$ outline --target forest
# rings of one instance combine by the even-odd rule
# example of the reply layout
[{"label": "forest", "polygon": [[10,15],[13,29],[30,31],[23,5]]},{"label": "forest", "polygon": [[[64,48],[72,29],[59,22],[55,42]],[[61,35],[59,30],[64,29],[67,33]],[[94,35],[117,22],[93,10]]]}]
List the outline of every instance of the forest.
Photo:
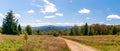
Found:
[{"label": "forest", "polygon": [[[47,31],[40,31],[44,29],[37,29],[37,26],[36,29],[32,29],[34,28],[29,25],[26,26],[25,29],[22,29],[21,26],[18,21],[20,21],[14,17],[13,12],[14,11],[9,11],[6,16],[3,20],[3,24],[2,25],[0,33],[1,32],[3,34],[13,34],[11,35],[24,34],[26,32],[30,35],[34,34],[39,35],[49,35],[60,36],[58,35],[62,36],[60,35],[76,36],[85,36],[100,35],[120,35],[120,25],[112,25],[100,24],[96,24],[88,25],[88,23],[85,23],[85,25],[79,26],[76,25],[72,26],[70,27],[72,28],[65,28],[67,29],[61,28],[60,30],[60,27],[54,27],[53,25],[53,28],[52,26],[48,27],[49,29],[45,28]],[[51,29],[50,27],[51,27],[52,27]]]}]

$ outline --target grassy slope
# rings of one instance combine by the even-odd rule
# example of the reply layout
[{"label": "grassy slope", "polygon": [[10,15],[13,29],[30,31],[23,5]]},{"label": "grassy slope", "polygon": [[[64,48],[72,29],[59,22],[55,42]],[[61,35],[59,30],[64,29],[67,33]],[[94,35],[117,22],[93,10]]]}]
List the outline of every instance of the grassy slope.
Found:
[{"label": "grassy slope", "polygon": [[[28,51],[70,51],[65,42],[65,41],[60,39],[56,37],[50,36],[35,35],[30,35],[28,40],[27,47]],[[17,50],[25,51],[25,50],[26,46],[25,48],[26,43],[25,45],[25,39],[24,41],[23,35],[18,36],[16,35],[0,35],[0,51],[6,51],[4,50],[9,51],[19,51]]]},{"label": "grassy slope", "polygon": [[119,51],[120,49],[120,36],[108,35],[104,36],[62,36],[65,38],[75,41],[80,42],[80,43],[88,45],[93,47],[99,50],[104,51]]}]

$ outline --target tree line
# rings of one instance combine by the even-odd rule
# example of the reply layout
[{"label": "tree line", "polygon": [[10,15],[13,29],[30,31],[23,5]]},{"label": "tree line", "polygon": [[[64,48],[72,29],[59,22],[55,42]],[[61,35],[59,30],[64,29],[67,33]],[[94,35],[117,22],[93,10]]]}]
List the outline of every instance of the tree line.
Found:
[{"label": "tree line", "polygon": [[27,32],[29,35],[35,34],[42,35],[42,34],[49,35],[57,36],[62,35],[77,36],[81,36],[86,35],[90,36],[95,35],[119,35],[120,33],[120,25],[112,25],[98,24],[87,25],[89,24],[85,23],[86,24],[82,26],[78,26],[76,25],[71,28],[72,29],[58,30],[53,30],[46,32],[42,32],[38,29],[39,30],[33,30],[31,26],[29,25],[26,26],[24,30],[22,30],[21,26],[18,21],[19,20],[15,18],[13,11],[9,11],[6,16],[7,17],[3,18],[3,22],[2,27],[0,31],[2,34],[11,34],[9,35],[23,34]]},{"label": "tree line", "polygon": [[[76,36],[84,36],[88,35],[86,36],[99,35],[120,35],[120,25],[110,25],[100,24],[96,24],[88,25],[86,22],[86,24],[82,26],[78,26],[76,25],[71,28],[72,29],[64,30],[55,31],[58,32],[59,35],[63,35]],[[56,34],[57,34],[57,33],[56,32]]]}]

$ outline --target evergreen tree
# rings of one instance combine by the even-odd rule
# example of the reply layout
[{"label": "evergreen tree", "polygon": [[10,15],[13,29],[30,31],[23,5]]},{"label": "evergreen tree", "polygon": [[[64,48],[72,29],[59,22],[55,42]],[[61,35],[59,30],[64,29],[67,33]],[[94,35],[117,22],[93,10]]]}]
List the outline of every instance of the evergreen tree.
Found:
[{"label": "evergreen tree", "polygon": [[22,33],[22,31],[20,23],[18,26],[18,30],[21,35]]},{"label": "evergreen tree", "polygon": [[0,26],[0,33],[2,33],[2,28]]},{"label": "evergreen tree", "polygon": [[73,28],[71,28],[70,31],[69,35],[72,36],[74,35]]},{"label": "evergreen tree", "polygon": [[93,31],[92,27],[89,27],[89,31],[88,34],[90,35],[94,35],[94,31]]},{"label": "evergreen tree", "polygon": [[32,33],[32,27],[29,25],[27,25],[25,29],[28,34],[31,35]]},{"label": "evergreen tree", "polygon": [[113,35],[117,34],[117,30],[115,26],[113,26],[112,29],[112,33]]},{"label": "evergreen tree", "polygon": [[88,24],[86,22],[84,29],[85,27],[84,31],[84,35],[88,35]]},{"label": "evergreen tree", "polygon": [[12,11],[11,11],[9,12],[8,12],[6,16],[3,20],[2,29],[2,34],[18,34],[18,28],[17,30],[18,26],[17,28],[18,20],[14,18],[16,17],[14,16]]},{"label": "evergreen tree", "polygon": [[38,29],[37,31],[36,29],[37,35],[41,35],[42,34],[40,30]]}]

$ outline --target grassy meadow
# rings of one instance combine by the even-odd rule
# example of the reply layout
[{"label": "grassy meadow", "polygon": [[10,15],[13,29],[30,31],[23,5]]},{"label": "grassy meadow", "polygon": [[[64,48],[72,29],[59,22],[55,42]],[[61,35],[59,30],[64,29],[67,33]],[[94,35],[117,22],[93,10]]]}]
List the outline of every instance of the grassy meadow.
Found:
[{"label": "grassy meadow", "polygon": [[100,35],[98,36],[63,36],[63,37],[71,40],[76,41],[83,44],[94,47],[95,48],[99,50],[97,51],[120,51],[120,36],[114,35]]},{"label": "grassy meadow", "polygon": [[16,35],[0,35],[0,51],[70,51],[65,42],[65,41],[60,39],[56,37],[44,35],[29,35],[29,37],[26,44],[26,40],[25,42],[24,37],[23,35],[18,36]]}]

